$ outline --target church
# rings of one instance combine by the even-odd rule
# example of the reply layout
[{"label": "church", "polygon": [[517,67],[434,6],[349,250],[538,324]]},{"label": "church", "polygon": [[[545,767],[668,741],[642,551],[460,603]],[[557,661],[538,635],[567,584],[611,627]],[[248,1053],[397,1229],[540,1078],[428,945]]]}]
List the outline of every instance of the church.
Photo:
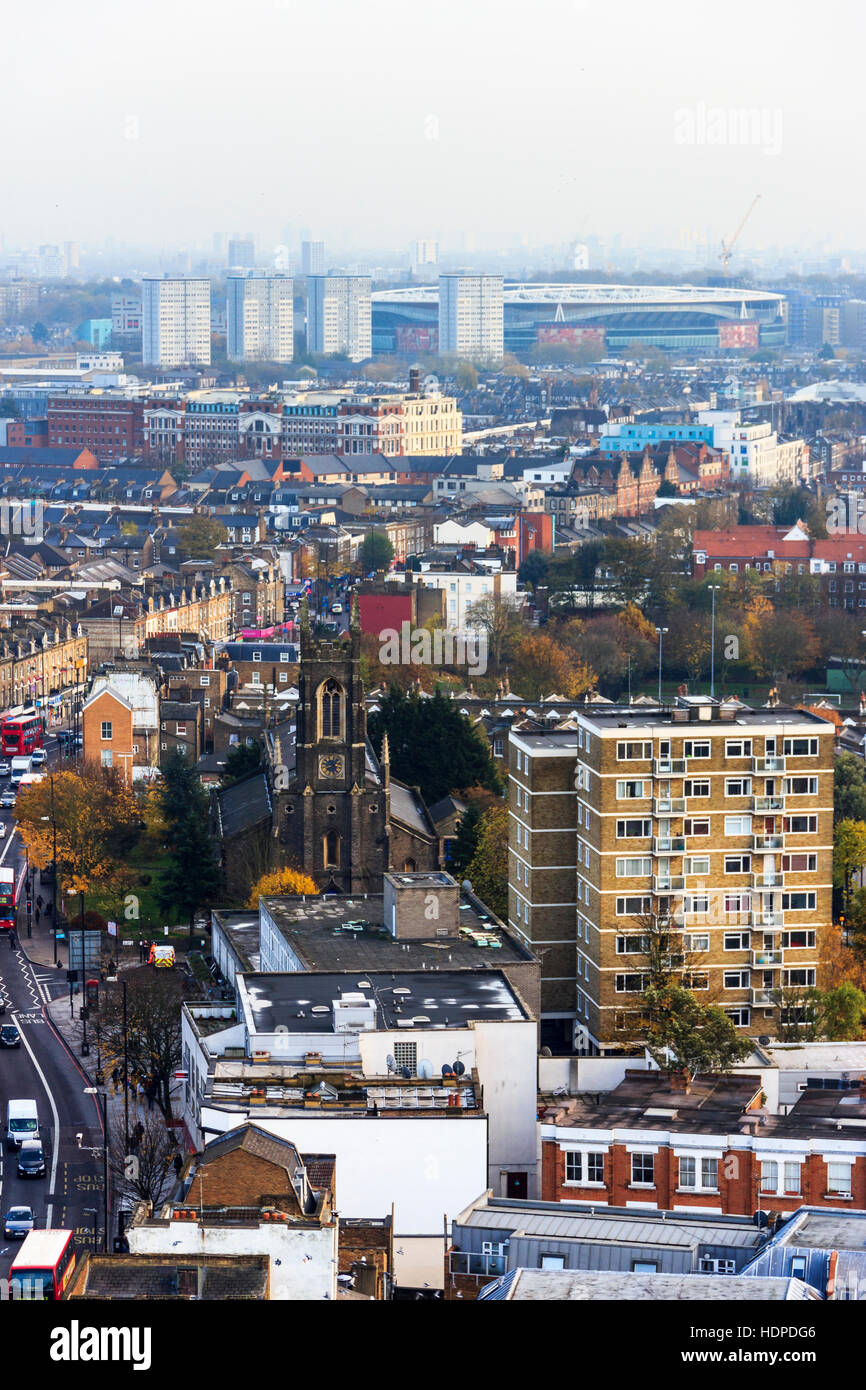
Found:
[{"label": "church", "polygon": [[[294,737],[276,728],[265,736],[265,769],[217,794],[225,867],[234,880],[232,860],[252,850],[243,844],[252,829],[267,830],[269,868],[289,866],[309,874],[321,891],[344,894],[381,893],[383,874],[390,869],[417,872],[444,867],[444,825],[438,828],[419,790],[390,778],[387,737],[379,758],[368,737],[365,695],[361,673],[361,636],[357,602],[353,601],[348,639],[314,638],[306,605],[302,608],[299,692]],[[242,827],[232,815],[235,802],[257,809],[257,827],[248,822]],[[244,834],[226,836],[225,830],[234,826]]]}]

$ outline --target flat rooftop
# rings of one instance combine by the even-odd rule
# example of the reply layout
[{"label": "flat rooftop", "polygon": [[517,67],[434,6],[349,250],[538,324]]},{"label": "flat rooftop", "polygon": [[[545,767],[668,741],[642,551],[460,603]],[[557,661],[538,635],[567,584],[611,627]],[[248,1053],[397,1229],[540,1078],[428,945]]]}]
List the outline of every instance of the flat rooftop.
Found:
[{"label": "flat rooftop", "polygon": [[438,972],[403,970],[394,973],[365,973],[358,969],[350,973],[321,972],[248,974],[239,977],[241,1005],[249,1019],[251,1034],[270,1034],[277,1030],[305,1034],[334,1032],[333,1002],[345,994],[362,995],[375,1006],[376,1030],[395,1030],[409,1019],[418,1020],[417,1027],[463,1028],[471,1021],[519,1021],[529,1017],[500,970],[443,970]]},{"label": "flat rooftop", "polygon": [[[479,910],[462,894],[457,912],[463,935],[422,940],[395,939],[384,926],[384,896],[326,896],[305,898],[287,897],[261,899],[279,932],[308,969],[321,971],[419,969],[442,971],[451,968],[487,970],[518,963],[532,963],[536,958],[502,927],[497,919]],[[440,883],[442,875],[412,875],[413,881],[428,877]],[[490,940],[483,947],[475,943],[490,936]]]},{"label": "flat rooftop", "polygon": [[503,1277],[502,1286],[493,1293],[491,1301],[738,1301],[776,1301],[818,1299],[819,1295],[798,1280],[781,1277],[764,1278],[732,1275],[679,1274],[675,1275],[543,1270],[519,1268]]},{"label": "flat rooftop", "polygon": [[760,1095],[762,1087],[760,1074],[739,1073],[699,1076],[693,1080],[688,1091],[673,1089],[666,1075],[656,1072],[627,1071],[624,1080],[595,1105],[579,1096],[569,1100],[558,1114],[544,1117],[544,1123],[552,1123],[561,1128],[613,1128],[663,1130],[675,1129],[677,1133],[713,1133],[731,1128]]},{"label": "flat rooftop", "polygon": [[215,918],[243,967],[250,971],[258,970],[260,962],[260,929],[258,911],[232,911],[220,910],[212,912],[212,917]]},{"label": "flat rooftop", "polygon": [[774,1240],[775,1245],[782,1244],[805,1248],[854,1251],[866,1251],[866,1213],[858,1210],[849,1210],[834,1211],[830,1209],[813,1210],[809,1209],[788,1222]]}]

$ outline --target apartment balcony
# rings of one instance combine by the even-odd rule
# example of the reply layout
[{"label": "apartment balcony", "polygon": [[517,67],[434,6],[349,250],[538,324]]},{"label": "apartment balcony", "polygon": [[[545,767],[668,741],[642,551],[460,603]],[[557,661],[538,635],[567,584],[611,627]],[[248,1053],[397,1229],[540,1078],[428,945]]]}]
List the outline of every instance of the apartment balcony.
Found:
[{"label": "apartment balcony", "polygon": [[785,845],[784,835],[780,834],[753,834],[752,839],[752,847],[753,851],[762,852],[773,852],[783,850]]},{"label": "apartment balcony", "polygon": [[655,796],[652,800],[652,812],[655,817],[667,817],[685,814],[686,804],[685,797],[663,797]]},{"label": "apartment balcony", "polygon": [[784,924],[784,916],[781,912],[765,910],[759,910],[750,912],[750,925],[752,929],[763,930],[780,929]]},{"label": "apartment balcony", "polygon": [[651,878],[652,892],[656,894],[663,894],[684,891],[684,879],[682,875],[673,876],[668,874],[653,874]]},{"label": "apartment balcony", "polygon": [[652,836],[652,854],[657,855],[668,855],[683,854],[685,846],[685,839],[681,836]]},{"label": "apartment balcony", "polygon": [[775,950],[751,950],[751,965],[755,968],[775,969],[781,967],[783,963],[783,951],[774,949]]},{"label": "apartment balcony", "polygon": [[784,811],[784,798],[779,796],[754,796],[752,799],[752,812],[760,814],[775,814]]},{"label": "apartment balcony", "polygon": [[784,756],[764,756],[751,758],[752,772],[761,775],[770,776],[784,773],[786,768],[786,760]]},{"label": "apartment balcony", "polygon": [[652,772],[654,777],[684,776],[686,769],[686,761],[683,759],[654,759],[652,761]]},{"label": "apartment balcony", "polygon": [[770,1007],[774,1006],[774,1002],[771,996],[771,989],[763,986],[759,988],[752,988],[750,991],[750,1001],[753,1006],[759,1006]]},{"label": "apartment balcony", "polygon": [[770,890],[768,889],[781,890],[784,886],[784,876],[780,870],[776,872],[766,872],[752,873],[750,876],[751,888]]}]

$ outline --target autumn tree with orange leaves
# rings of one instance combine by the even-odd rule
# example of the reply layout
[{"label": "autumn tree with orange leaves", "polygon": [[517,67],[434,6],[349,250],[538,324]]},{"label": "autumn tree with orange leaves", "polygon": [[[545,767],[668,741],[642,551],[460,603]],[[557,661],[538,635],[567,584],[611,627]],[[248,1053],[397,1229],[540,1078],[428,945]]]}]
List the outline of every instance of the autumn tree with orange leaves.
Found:
[{"label": "autumn tree with orange leaves", "polygon": [[575,699],[593,688],[595,681],[595,673],[572,652],[563,648],[549,634],[529,633],[519,644],[516,651],[514,684],[524,696],[535,700],[551,694],[557,694],[567,699]]},{"label": "autumn tree with orange leaves", "polygon": [[117,769],[85,766],[81,771],[54,773],[20,791],[16,805],[16,820],[31,864],[43,869],[53,860],[55,826],[57,854],[65,887],[69,893],[87,893],[110,887],[122,869],[126,858],[138,839],[143,825],[141,811],[135,795]]},{"label": "autumn tree with orange leaves", "polygon": [[304,895],[319,895],[319,889],[313,879],[300,870],[287,866],[264,873],[253,885],[247,904],[249,908],[257,908],[261,897],[295,896]]}]

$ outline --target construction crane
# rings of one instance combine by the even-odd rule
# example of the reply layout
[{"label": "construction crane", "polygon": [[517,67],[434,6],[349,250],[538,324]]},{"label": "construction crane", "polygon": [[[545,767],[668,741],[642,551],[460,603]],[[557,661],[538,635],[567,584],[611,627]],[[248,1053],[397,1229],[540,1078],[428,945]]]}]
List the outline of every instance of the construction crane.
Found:
[{"label": "construction crane", "polygon": [[727,277],[729,273],[729,264],[734,247],[739,238],[742,231],[754,208],[762,195],[757,194],[744,215],[736,231],[728,243],[723,237],[721,243],[722,248],[720,258],[723,264],[723,274]]}]

